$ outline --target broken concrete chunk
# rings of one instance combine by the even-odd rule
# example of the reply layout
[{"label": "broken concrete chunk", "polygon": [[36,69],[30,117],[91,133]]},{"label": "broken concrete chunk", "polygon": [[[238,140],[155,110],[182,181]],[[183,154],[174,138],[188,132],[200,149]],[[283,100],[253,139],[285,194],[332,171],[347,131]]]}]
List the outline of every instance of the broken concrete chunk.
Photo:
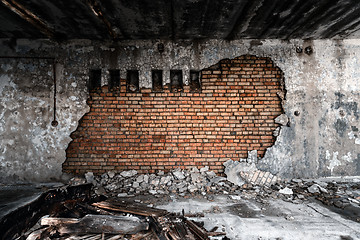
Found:
[{"label": "broken concrete chunk", "polygon": [[247,162],[251,164],[252,163],[257,163],[257,150],[251,150],[253,151],[248,151],[248,155]]},{"label": "broken concrete chunk", "polygon": [[181,180],[185,179],[185,177],[184,173],[180,172],[182,171],[177,170],[173,172],[172,173],[176,179]]},{"label": "broken concrete chunk", "polygon": [[96,184],[96,183],[93,172],[89,172],[85,173],[85,175],[86,183],[90,183],[94,185]]},{"label": "broken concrete chunk", "polygon": [[132,177],[136,175],[137,173],[137,171],[135,170],[131,170],[127,171],[124,171],[119,174],[123,177]]},{"label": "broken concrete chunk", "polygon": [[171,176],[163,176],[162,178],[161,176],[160,183],[162,185],[168,184],[171,180]]},{"label": "broken concrete chunk", "polygon": [[149,193],[153,195],[157,194],[157,191],[155,190],[149,190]]},{"label": "broken concrete chunk", "polygon": [[275,123],[282,124],[280,125],[287,126],[289,122],[289,119],[287,115],[286,114],[282,114],[280,115],[276,118],[275,119]]},{"label": "broken concrete chunk", "polygon": [[108,180],[109,177],[107,173],[103,173],[101,176],[102,179],[107,180]]},{"label": "broken concrete chunk", "polygon": [[188,188],[189,192],[192,193],[198,190],[198,188],[194,185],[190,185]]},{"label": "broken concrete chunk", "polygon": [[126,193],[120,193],[116,196],[121,197],[127,197],[129,195]]},{"label": "broken concrete chunk", "polygon": [[113,177],[114,179],[115,173],[114,171],[109,171],[107,174],[109,177],[110,178],[112,179]]},{"label": "broken concrete chunk", "polygon": [[278,127],[273,131],[273,136],[275,136],[276,137],[280,135],[280,131],[281,129],[282,128]]},{"label": "broken concrete chunk", "polygon": [[140,175],[136,178],[136,182],[141,183],[144,181],[144,175]]},{"label": "broken concrete chunk", "polygon": [[115,182],[110,184],[109,184],[103,187],[106,189],[106,190],[112,192],[120,188],[121,186]]},{"label": "broken concrete chunk", "polygon": [[292,195],[293,193],[292,189],[291,189],[287,187],[284,188],[279,190],[279,193],[286,195]]},{"label": "broken concrete chunk", "polygon": [[200,168],[200,171],[201,173],[209,171],[209,167],[207,166]]},{"label": "broken concrete chunk", "polygon": [[197,173],[200,171],[197,169],[199,168],[193,167],[190,172],[192,173],[196,172],[194,173]]},{"label": "broken concrete chunk", "polygon": [[160,179],[157,178],[150,181],[150,183],[151,185],[158,186],[160,182]]},{"label": "broken concrete chunk", "polygon": [[149,181],[149,176],[148,175],[144,175],[143,181],[146,183],[150,182]]},{"label": "broken concrete chunk", "polygon": [[244,179],[240,176],[240,173],[245,171],[246,172],[252,170],[256,170],[256,168],[254,164],[249,164],[242,162],[240,162],[234,161],[230,159],[223,164],[225,167],[225,173],[227,177],[227,180],[239,186],[241,186],[245,183]]},{"label": "broken concrete chunk", "polygon": [[216,176],[215,172],[211,171],[207,172],[206,171],[206,176],[207,174],[208,178],[212,179],[211,178],[217,177]]},{"label": "broken concrete chunk", "polygon": [[308,192],[313,193],[320,193],[319,185],[317,184],[313,184],[313,185],[307,188]]},{"label": "broken concrete chunk", "polygon": [[191,172],[190,176],[191,178],[191,182],[194,183],[200,182],[202,179],[202,175],[198,172]]}]

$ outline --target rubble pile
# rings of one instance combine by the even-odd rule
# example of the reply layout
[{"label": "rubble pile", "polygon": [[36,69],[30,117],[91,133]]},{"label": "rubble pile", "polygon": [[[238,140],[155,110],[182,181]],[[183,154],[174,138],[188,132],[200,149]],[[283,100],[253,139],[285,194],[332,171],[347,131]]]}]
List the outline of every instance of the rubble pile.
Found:
[{"label": "rubble pile", "polygon": [[141,195],[145,194],[160,195],[174,193],[184,196],[187,194],[199,194],[206,195],[210,193],[215,194],[227,194],[230,192],[237,192],[242,188],[230,182],[225,177],[217,176],[213,171],[209,171],[208,166],[200,169],[194,168],[189,171],[189,170],[176,169],[166,174],[162,171],[160,171],[156,174],[137,174],[136,170],[123,171],[119,173],[111,172],[105,173],[99,176],[96,176],[91,172],[86,173],[83,181],[94,184],[95,192],[99,194],[105,194],[110,196],[123,197],[135,195]]},{"label": "rubble pile", "polygon": [[[315,199],[328,206],[333,206],[339,208],[343,208],[351,205],[360,207],[360,182],[341,182],[298,179],[286,180],[281,180],[275,176],[261,172],[250,166],[250,174],[244,176],[244,171],[239,172],[233,171],[226,177],[218,176],[206,167],[200,169],[194,168],[190,170],[176,169],[166,174],[161,170],[156,174],[138,174],[136,170],[123,171],[119,173],[111,172],[96,176],[91,172],[86,173],[84,179],[75,178],[71,180],[70,184],[75,183],[92,183],[96,194],[112,197],[130,197],[138,195],[154,195],[156,198],[164,195],[175,194],[181,196],[198,194],[211,199],[212,194],[238,195],[244,198],[253,198],[260,202],[265,202],[269,199],[279,199],[296,203],[301,203],[305,201]],[[251,179],[265,179],[260,176],[267,176],[272,181],[251,181]],[[232,164],[236,170],[240,164]],[[234,175],[238,177],[235,181],[231,181]],[[248,176],[255,176],[259,176],[256,178],[252,177],[248,178]]]},{"label": "rubble pile", "polygon": [[[332,181],[332,182],[316,180],[311,180],[293,179],[288,181],[287,181],[270,186],[272,190],[279,193],[284,196],[285,196],[284,200],[291,201],[296,203],[300,201],[308,200],[309,198],[313,198],[319,201],[328,206],[332,206],[336,207],[341,208],[352,206],[360,207],[360,182],[338,182]],[[360,223],[360,218],[358,220]]]}]

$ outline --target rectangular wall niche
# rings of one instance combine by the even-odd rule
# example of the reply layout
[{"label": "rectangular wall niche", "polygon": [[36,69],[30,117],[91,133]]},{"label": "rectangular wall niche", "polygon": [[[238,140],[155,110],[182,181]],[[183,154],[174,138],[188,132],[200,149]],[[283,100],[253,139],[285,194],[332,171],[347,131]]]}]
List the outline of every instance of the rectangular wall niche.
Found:
[{"label": "rectangular wall niche", "polygon": [[190,73],[190,91],[193,92],[199,92],[201,91],[200,78],[200,73],[199,71],[191,70]]},{"label": "rectangular wall niche", "polygon": [[93,91],[97,88],[100,88],[101,86],[101,69],[91,69],[90,71],[90,75],[88,84],[88,88],[89,92]]},{"label": "rectangular wall niche", "polygon": [[120,70],[114,69],[110,69],[112,70],[109,70],[110,77],[109,79],[108,86],[110,91],[114,89],[115,88],[119,88],[120,86]]},{"label": "rectangular wall niche", "polygon": [[183,85],[182,74],[182,70],[171,70],[170,73],[170,82],[171,92],[179,92],[183,91]]},{"label": "rectangular wall niche", "polygon": [[139,71],[137,70],[128,70],[127,73],[127,92],[139,92]]},{"label": "rectangular wall niche", "polygon": [[154,92],[162,92],[163,90],[163,71],[161,70],[152,70],[152,88]]}]

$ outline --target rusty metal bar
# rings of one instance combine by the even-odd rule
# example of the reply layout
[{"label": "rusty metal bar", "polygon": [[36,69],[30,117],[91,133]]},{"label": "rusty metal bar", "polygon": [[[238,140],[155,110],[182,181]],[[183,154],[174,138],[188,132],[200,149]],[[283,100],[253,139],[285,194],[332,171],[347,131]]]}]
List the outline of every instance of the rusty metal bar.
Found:
[{"label": "rusty metal bar", "polygon": [[5,5],[12,11],[31,24],[35,27],[39,29],[43,34],[52,39],[54,38],[54,32],[44,21],[28,10],[22,5],[18,3],[14,0],[1,0],[1,2]]}]

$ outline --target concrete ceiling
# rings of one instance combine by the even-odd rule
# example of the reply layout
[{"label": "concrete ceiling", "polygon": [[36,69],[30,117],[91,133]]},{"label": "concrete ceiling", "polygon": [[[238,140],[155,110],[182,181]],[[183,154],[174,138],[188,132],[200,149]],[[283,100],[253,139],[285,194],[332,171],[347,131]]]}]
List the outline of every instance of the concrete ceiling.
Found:
[{"label": "concrete ceiling", "polygon": [[0,38],[50,38],[56,40],[79,39],[97,39],[101,40],[114,39],[226,39],[291,39],[360,38],[360,0],[354,0],[51,0],[0,0]]}]

